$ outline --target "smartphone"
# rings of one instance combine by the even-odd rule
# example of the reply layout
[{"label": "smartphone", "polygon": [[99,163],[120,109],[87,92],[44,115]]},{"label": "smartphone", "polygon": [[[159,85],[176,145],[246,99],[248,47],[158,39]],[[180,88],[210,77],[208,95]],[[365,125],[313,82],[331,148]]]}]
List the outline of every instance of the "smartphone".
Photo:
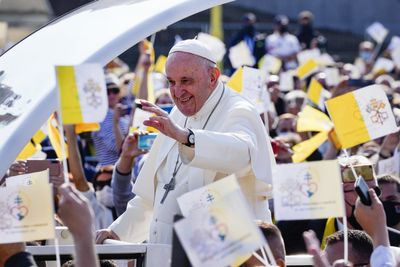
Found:
[{"label": "smartphone", "polygon": [[350,86],[360,88],[368,86],[373,84],[375,83],[371,80],[357,79],[349,79],[347,82],[348,86]]},{"label": "smartphone", "polygon": [[57,176],[59,177],[63,175],[62,161],[58,160],[54,160],[56,159],[52,160],[27,160],[27,173],[39,172],[44,170],[49,169],[49,175],[52,176]]},{"label": "smartphone", "polygon": [[361,202],[365,205],[370,206],[372,202],[371,201],[368,191],[369,188],[367,184],[362,176],[358,176],[358,177],[355,182],[355,190],[360,198]]},{"label": "smartphone", "polygon": [[140,101],[141,100],[136,99],[138,100],[135,100],[134,104],[135,102],[135,107],[141,109],[142,109],[142,105]]},{"label": "smartphone", "polygon": [[130,106],[124,106],[122,109],[122,114],[123,116],[128,115],[130,115],[132,111],[132,107]]},{"label": "smartphone", "polygon": [[145,133],[147,134],[142,134],[138,136],[138,148],[142,150],[150,150],[151,147],[154,141],[157,136],[157,134],[155,133]]}]

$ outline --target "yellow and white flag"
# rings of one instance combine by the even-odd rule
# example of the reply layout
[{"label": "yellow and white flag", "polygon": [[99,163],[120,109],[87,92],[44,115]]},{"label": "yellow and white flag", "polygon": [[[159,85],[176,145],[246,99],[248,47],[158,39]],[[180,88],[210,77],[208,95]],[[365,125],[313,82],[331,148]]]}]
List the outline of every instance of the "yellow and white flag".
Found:
[{"label": "yellow and white flag", "polygon": [[38,183],[43,184],[49,184],[49,169],[39,172],[23,174],[21,175],[13,176],[6,178],[6,185],[7,187],[12,186],[28,186],[37,185]]},{"label": "yellow and white flag", "polygon": [[263,113],[268,109],[270,100],[266,90],[266,73],[258,69],[245,66],[236,70],[229,81],[228,80],[227,86],[240,94],[251,102],[257,109],[259,113]]},{"label": "yellow and white flag", "polygon": [[41,153],[42,146],[40,144],[44,139],[47,135],[46,125],[45,125],[40,128],[30,140],[19,154],[17,157],[17,160],[26,160],[26,159],[31,157],[40,158],[46,155]]},{"label": "yellow and white flag", "polygon": [[282,61],[278,58],[268,54],[267,54],[261,58],[258,63],[258,65],[259,69],[272,74],[278,74],[281,69],[282,65]]},{"label": "yellow and white flag", "polygon": [[298,163],[303,161],[307,159],[314,151],[328,139],[329,133],[333,129],[333,124],[330,120],[328,116],[324,113],[308,105],[306,105],[302,111],[298,115],[297,125],[296,130],[299,132],[319,132],[309,139],[302,142],[296,145],[292,148],[294,152],[292,159],[294,163]]},{"label": "yellow and white flag", "polygon": [[304,64],[308,61],[312,59],[314,60],[318,60],[321,55],[321,53],[319,49],[317,48],[313,48],[315,49],[310,49],[301,51],[297,54],[297,58],[299,65],[303,65]]},{"label": "yellow and white flag", "polygon": [[318,65],[317,61],[313,59],[310,59],[297,68],[297,76],[302,80],[306,78],[312,74],[318,71],[319,68]]},{"label": "yellow and white flag", "polygon": [[242,40],[241,42],[234,46],[229,49],[229,58],[234,69],[235,68],[236,69],[241,67],[245,65],[249,66],[253,66],[256,62],[255,63],[255,59],[246,43]]},{"label": "yellow and white flag", "polygon": [[[30,186],[8,186],[0,188],[0,207],[2,217],[0,221],[0,244],[49,239],[54,239],[55,233],[54,228],[53,207],[52,184],[39,182]],[[42,177],[42,180],[49,180],[47,171],[47,177]]]},{"label": "yellow and white flag", "polygon": [[83,65],[73,66],[56,66],[57,77],[60,96],[62,118],[63,124],[74,124],[83,123],[102,122],[106,115],[108,107],[108,101],[104,73],[100,64],[84,64]]},{"label": "yellow and white flag", "polygon": [[372,72],[377,73],[390,73],[395,67],[395,65],[393,61],[389,59],[382,57],[381,57],[377,59],[373,67]]},{"label": "yellow and white flag", "polygon": [[326,161],[312,162],[293,164],[285,164],[277,165],[274,171],[273,180],[273,189],[275,216],[276,220],[291,220],[314,219],[319,219],[331,217],[341,217],[344,215],[343,204],[343,192],[341,184],[341,176],[338,164],[336,160]]},{"label": "yellow and white flag", "polygon": [[309,100],[321,109],[325,108],[324,107],[324,94],[323,96],[324,89],[322,85],[316,79],[312,79],[309,86],[307,94]]},{"label": "yellow and white flag", "polygon": [[334,125],[337,136],[343,148],[348,148],[386,135],[397,131],[398,129],[391,107],[382,85],[371,85],[326,101],[326,106]]},{"label": "yellow and white flag", "polygon": [[240,93],[241,93],[243,84],[243,68],[241,67],[234,72],[227,83],[227,86],[235,91],[235,92]]},{"label": "yellow and white flag", "polygon": [[213,267],[224,266],[238,266],[250,257],[252,253],[266,244],[266,241],[253,221],[253,216],[249,210],[247,203],[238,183],[233,175],[220,180],[215,183],[187,193],[179,198],[178,202],[183,212],[187,217],[175,223],[174,227],[183,247],[189,258],[191,263],[194,267],[207,266]]},{"label": "yellow and white flag", "polygon": [[316,150],[328,139],[329,132],[328,132],[322,131],[324,132],[320,132],[314,136],[309,139],[297,144],[292,148],[294,153],[292,156],[292,159],[293,163],[299,163],[304,161]]}]

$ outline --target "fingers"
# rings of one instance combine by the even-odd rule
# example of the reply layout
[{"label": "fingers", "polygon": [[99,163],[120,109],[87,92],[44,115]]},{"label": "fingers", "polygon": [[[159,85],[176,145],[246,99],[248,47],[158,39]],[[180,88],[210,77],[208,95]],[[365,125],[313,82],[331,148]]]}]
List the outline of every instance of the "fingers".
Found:
[{"label": "fingers", "polygon": [[64,184],[59,188],[59,192],[61,196],[60,203],[60,208],[64,205],[65,205],[64,203],[76,202],[76,203],[80,204],[84,201],[73,189],[69,184]]},{"label": "fingers", "polygon": [[308,230],[310,231],[305,231],[303,234],[303,236],[307,249],[318,249],[319,251],[319,243],[318,239],[317,239],[314,231],[312,230]]},{"label": "fingers", "polygon": [[108,234],[104,231],[106,230],[100,230],[96,231],[96,238],[95,243],[97,244],[101,244],[103,243],[105,239],[107,239]]},{"label": "fingers", "polygon": [[142,109],[145,111],[149,112],[154,113],[159,116],[162,116],[167,117],[169,114],[157,106],[145,100],[140,100],[140,102],[142,105]]},{"label": "fingers", "polygon": [[345,262],[344,259],[338,259],[340,260],[336,260],[335,263],[334,261],[332,266],[335,267],[352,267],[353,265],[352,263],[348,261],[349,262]]},{"label": "fingers", "polygon": [[329,265],[328,261],[325,254],[320,250],[319,240],[318,240],[314,231],[311,230],[303,232],[303,236],[307,249],[308,253],[312,255],[313,257],[314,262],[314,266],[319,267],[328,267]]},{"label": "fingers", "polygon": [[165,127],[165,125],[169,122],[169,118],[167,117],[157,116],[153,116],[143,122],[144,125],[156,128],[157,129],[162,132]]},{"label": "fingers", "polygon": [[154,106],[156,107],[148,106],[143,106],[143,110],[149,112],[154,113],[159,116],[168,117],[168,113],[158,107]]},{"label": "fingers", "polygon": [[96,244],[103,244],[103,243],[105,239],[109,239],[120,240],[119,236],[111,230],[109,229],[104,229],[96,231],[96,241],[95,239]]},{"label": "fingers", "polygon": [[16,161],[9,168],[11,172],[19,174],[22,174],[27,172],[27,165],[26,161]]},{"label": "fingers", "polygon": [[371,199],[372,205],[375,205],[380,203],[380,201],[377,195],[376,194],[375,190],[370,188],[368,191],[369,195]]}]

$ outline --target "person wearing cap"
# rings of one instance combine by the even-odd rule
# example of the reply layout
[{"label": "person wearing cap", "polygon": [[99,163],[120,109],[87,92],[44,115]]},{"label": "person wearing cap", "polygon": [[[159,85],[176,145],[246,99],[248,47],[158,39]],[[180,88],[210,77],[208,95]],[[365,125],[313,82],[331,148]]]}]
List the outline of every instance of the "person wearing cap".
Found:
[{"label": "person wearing cap", "polygon": [[284,15],[277,15],[274,19],[274,32],[266,37],[266,52],[271,55],[277,57],[282,60],[284,70],[293,69],[297,67],[296,57],[301,48],[298,40],[296,36],[289,33],[288,27],[289,21],[288,17]]},{"label": "person wearing cap", "polygon": [[297,34],[296,35],[300,43],[302,48],[305,49],[316,48],[317,44],[317,38],[319,35],[319,33],[315,31],[313,27],[313,22],[314,16],[311,11],[305,10],[301,12],[300,12],[298,16],[298,21],[299,29]]},{"label": "person wearing cap", "polygon": [[[176,199],[183,194],[211,183],[228,175],[235,174],[252,211],[258,219],[271,221],[267,197],[271,180],[271,168],[275,163],[272,154],[272,149],[265,128],[257,111],[253,105],[219,81],[220,72],[216,65],[216,60],[208,47],[197,40],[185,40],[178,43],[170,50],[166,65],[166,74],[175,106],[170,115],[156,106],[146,101],[142,101],[143,110],[157,114],[144,122],[145,125],[154,127],[160,131],[137,178],[133,191],[136,195],[128,204],[128,208],[109,228],[98,232],[96,242],[101,243],[108,238],[119,239],[130,242],[142,242],[147,239],[150,243],[172,244],[173,215],[181,213]],[[121,173],[125,171],[118,168],[123,162],[119,161],[115,170]]]},{"label": "person wearing cap", "polygon": [[120,89],[118,85],[118,79],[115,75],[107,74],[106,78],[106,82],[108,101],[108,110],[105,119],[100,124],[100,130],[98,131],[92,132],[92,136],[96,152],[96,156],[100,167],[111,165],[114,165],[118,159],[121,146],[124,138],[128,132],[130,122],[129,118],[123,116],[123,105],[119,103],[121,98],[120,93]]},{"label": "person wearing cap", "polygon": [[358,57],[355,60],[354,65],[356,65],[360,70],[362,75],[368,74],[371,71],[374,64],[374,52],[375,46],[372,42],[368,41],[362,41],[359,45]]}]

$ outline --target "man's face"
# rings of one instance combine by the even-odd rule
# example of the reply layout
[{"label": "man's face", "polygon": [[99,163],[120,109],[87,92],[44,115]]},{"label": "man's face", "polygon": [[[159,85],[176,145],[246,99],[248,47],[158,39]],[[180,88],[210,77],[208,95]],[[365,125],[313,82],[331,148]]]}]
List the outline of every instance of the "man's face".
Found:
[{"label": "man's face", "polygon": [[[338,242],[330,245],[327,245],[324,251],[325,251],[327,257],[330,264],[333,265],[333,263],[337,260],[343,259],[344,257],[344,243],[342,242]],[[348,248],[348,252],[349,250],[348,256],[348,260],[354,264],[356,266],[369,266],[368,261],[369,263],[369,259],[361,260],[359,256],[355,255],[356,251],[353,250],[352,245],[349,241]]]},{"label": "man's face", "polygon": [[294,133],[295,132],[294,125],[294,119],[288,118],[283,119],[279,120],[277,127],[277,131],[278,135],[290,133]]},{"label": "man's face", "polygon": [[394,183],[387,183],[383,184],[380,184],[381,193],[380,197],[379,197],[381,201],[395,201],[400,202],[400,194],[397,190],[397,185]]},{"label": "man's face", "polygon": [[[349,217],[350,217],[352,212],[352,207],[350,206],[354,206],[356,202],[358,196],[355,190],[354,183],[355,182],[345,182],[344,184],[343,182],[343,187],[346,206],[346,216]],[[376,180],[365,181],[367,182],[369,188],[373,188],[376,187]]]},{"label": "man's face", "polygon": [[207,67],[202,58],[188,53],[180,52],[175,52],[168,57],[166,68],[166,74],[169,84],[171,95],[178,109],[186,116],[191,116],[197,113],[202,107],[214,89],[218,78],[215,72],[216,69]]}]

